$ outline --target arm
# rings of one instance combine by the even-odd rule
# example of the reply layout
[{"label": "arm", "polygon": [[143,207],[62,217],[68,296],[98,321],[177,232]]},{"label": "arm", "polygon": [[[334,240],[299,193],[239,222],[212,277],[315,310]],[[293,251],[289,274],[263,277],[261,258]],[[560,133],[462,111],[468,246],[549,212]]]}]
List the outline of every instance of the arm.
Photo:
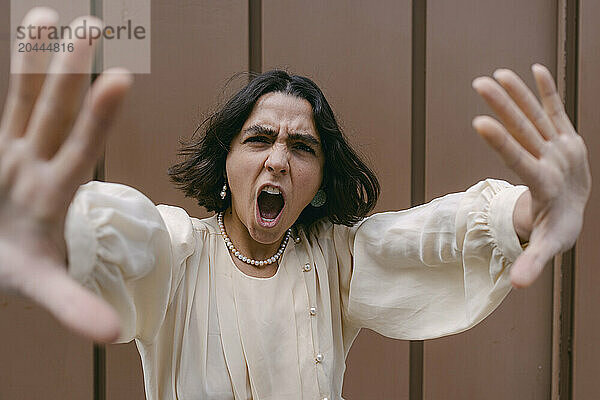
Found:
[{"label": "arm", "polygon": [[90,182],[80,188],[69,208],[65,228],[65,236],[68,252],[70,276],[99,295],[117,311],[121,327],[118,342],[127,342],[133,339],[138,339],[145,343],[152,341],[160,328],[181,278],[185,271],[185,263],[195,248],[195,238],[190,216],[180,208],[161,205],[157,207],[144,195],[133,188],[119,184],[99,182]]},{"label": "arm", "polygon": [[532,231],[531,208],[531,194],[528,189],[521,195],[517,201],[513,215],[513,224],[521,244],[528,242]]},{"label": "arm", "polygon": [[356,327],[367,327],[387,336],[402,339],[427,339],[460,332],[477,324],[497,307],[511,289],[509,275],[510,267],[523,251],[512,223],[515,205],[527,189],[523,186],[513,186],[501,180],[487,179],[470,187],[466,192],[449,194],[417,207],[401,211],[376,214],[367,218],[354,228],[335,226],[334,231],[340,276],[340,285],[344,314],[349,325]]}]

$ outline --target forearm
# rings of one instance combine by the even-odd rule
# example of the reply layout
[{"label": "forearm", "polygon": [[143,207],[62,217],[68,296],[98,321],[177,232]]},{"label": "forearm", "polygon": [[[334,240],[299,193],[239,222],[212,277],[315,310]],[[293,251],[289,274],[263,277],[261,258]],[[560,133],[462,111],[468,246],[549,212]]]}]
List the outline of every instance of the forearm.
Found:
[{"label": "forearm", "polygon": [[520,196],[515,205],[515,208],[513,214],[513,225],[521,243],[524,243],[528,241],[533,227],[531,215],[531,194],[529,190],[527,190]]}]

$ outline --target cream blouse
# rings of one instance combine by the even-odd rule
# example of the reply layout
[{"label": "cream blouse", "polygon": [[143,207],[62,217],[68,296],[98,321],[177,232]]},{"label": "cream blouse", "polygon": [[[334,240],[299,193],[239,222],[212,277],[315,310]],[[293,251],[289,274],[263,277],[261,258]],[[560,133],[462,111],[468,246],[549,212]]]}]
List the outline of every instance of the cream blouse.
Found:
[{"label": "cream blouse", "polygon": [[91,182],[81,187],[69,209],[65,230],[71,275],[110,302],[122,317],[122,343],[135,339],[142,360],[147,399],[247,400],[340,399],[347,352],[362,326],[397,339],[427,339],[464,331],[490,314],[511,289],[507,270],[522,250],[512,222],[513,207],[526,186],[512,186],[500,180],[486,179],[462,193],[450,194],[409,210],[374,214],[351,228],[319,221],[309,233],[296,229],[272,278],[249,277],[237,269],[227,250],[214,217],[201,220],[190,217],[183,209],[164,205],[157,206],[135,189],[119,184]]}]

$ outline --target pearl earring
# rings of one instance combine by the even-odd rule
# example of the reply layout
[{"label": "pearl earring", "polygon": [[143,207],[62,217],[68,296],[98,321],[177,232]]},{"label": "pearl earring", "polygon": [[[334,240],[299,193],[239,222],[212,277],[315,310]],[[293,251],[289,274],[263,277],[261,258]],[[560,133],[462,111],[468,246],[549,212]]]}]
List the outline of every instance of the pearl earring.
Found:
[{"label": "pearl earring", "polygon": [[326,203],[326,199],[327,197],[325,192],[323,189],[319,189],[310,203],[312,206],[317,208],[321,207]]},{"label": "pearl earring", "polygon": [[227,194],[227,189],[228,189],[226,180],[225,182],[222,189],[220,193],[220,197],[223,201],[224,200]]}]

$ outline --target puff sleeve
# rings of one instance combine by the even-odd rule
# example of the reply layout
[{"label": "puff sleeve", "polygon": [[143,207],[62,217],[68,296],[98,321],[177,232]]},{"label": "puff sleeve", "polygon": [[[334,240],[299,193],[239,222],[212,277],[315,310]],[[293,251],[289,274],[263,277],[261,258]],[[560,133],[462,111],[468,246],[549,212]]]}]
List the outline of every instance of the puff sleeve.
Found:
[{"label": "puff sleeve", "polygon": [[120,316],[122,332],[118,342],[127,342],[133,339],[149,342],[153,340],[160,328],[178,283],[183,275],[186,260],[193,251],[193,229],[191,221],[186,212],[180,208],[167,206],[156,206],[139,191],[124,185],[93,181],[80,187],[68,210],[65,226],[65,237],[67,245],[69,262],[69,275],[101,296],[113,306]]},{"label": "puff sleeve", "polygon": [[367,218],[352,228],[334,227],[335,250],[348,249],[350,256],[338,256],[342,304],[346,321],[356,327],[367,327],[389,337],[404,339],[429,339],[463,331],[475,325],[492,312],[510,291],[509,267],[523,250],[514,229],[512,216],[516,201],[528,187],[513,186],[501,180],[487,179],[469,188],[466,192],[449,194],[423,205],[402,211],[377,214]]}]

